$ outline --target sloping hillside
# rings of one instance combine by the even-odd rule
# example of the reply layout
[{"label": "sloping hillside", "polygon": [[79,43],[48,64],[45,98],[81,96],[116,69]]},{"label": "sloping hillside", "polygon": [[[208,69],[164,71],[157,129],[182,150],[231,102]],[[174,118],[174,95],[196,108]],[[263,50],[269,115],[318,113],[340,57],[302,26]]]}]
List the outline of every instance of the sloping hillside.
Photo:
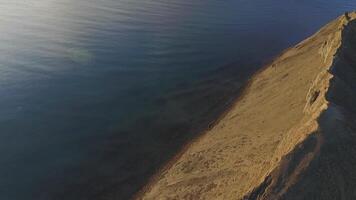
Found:
[{"label": "sloping hillside", "polygon": [[252,77],[243,95],[217,125],[192,144],[169,168],[152,181],[139,199],[257,199],[356,199],[356,139],[356,20],[356,13],[350,13],[342,16],[328,24],[314,35],[292,48],[288,49],[263,70]]}]

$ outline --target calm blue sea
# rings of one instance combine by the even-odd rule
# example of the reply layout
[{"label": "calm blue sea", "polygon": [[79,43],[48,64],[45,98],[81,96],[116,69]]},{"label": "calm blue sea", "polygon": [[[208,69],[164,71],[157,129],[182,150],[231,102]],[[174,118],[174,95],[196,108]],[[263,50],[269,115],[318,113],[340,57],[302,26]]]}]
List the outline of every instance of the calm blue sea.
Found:
[{"label": "calm blue sea", "polygon": [[349,0],[172,0],[0,0],[0,200],[76,200],[127,199],[136,192],[153,172],[178,150],[181,145],[207,126],[209,122],[221,112],[232,98],[236,96],[241,85],[247,76],[282,50],[294,44],[317,30],[325,23],[346,11],[356,9],[356,1]]}]

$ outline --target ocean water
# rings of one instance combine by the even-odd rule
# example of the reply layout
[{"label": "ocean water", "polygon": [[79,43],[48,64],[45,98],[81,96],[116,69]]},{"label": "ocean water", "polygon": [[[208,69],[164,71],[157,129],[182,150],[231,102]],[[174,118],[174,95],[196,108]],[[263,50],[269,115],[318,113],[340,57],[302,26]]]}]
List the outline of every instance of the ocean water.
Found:
[{"label": "ocean water", "polygon": [[209,126],[209,122],[218,116],[236,96],[246,78],[279,52],[313,33],[328,21],[345,12],[356,8],[356,1],[344,0],[297,0],[193,0],[0,0],[0,200],[52,200],[127,199],[137,192],[149,177],[187,141]]}]

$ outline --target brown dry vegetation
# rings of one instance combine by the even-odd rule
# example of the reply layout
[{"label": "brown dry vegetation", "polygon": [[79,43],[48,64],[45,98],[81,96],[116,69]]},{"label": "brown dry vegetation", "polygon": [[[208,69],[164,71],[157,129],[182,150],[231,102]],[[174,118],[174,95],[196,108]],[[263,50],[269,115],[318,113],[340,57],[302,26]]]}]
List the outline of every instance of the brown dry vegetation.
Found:
[{"label": "brown dry vegetation", "polygon": [[170,168],[162,172],[149,186],[140,198],[149,199],[274,199],[356,199],[356,164],[356,32],[356,13],[349,13],[331,22],[314,35],[285,52],[265,69],[254,76],[244,94],[225,116],[210,130],[190,146],[174,163]]}]

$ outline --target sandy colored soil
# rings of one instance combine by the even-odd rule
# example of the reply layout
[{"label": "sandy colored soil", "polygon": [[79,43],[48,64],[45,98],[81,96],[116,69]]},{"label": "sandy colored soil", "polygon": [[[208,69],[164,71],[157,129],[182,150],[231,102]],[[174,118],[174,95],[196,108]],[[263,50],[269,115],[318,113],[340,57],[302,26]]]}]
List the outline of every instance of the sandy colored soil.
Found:
[{"label": "sandy colored soil", "polygon": [[175,160],[171,167],[161,173],[152,181],[138,198],[154,200],[161,199],[295,199],[356,199],[356,43],[356,13],[350,13],[342,16],[328,24],[315,34],[294,47],[287,50],[265,69],[253,76],[243,95],[223,118],[210,130],[189,146],[181,156]]}]

